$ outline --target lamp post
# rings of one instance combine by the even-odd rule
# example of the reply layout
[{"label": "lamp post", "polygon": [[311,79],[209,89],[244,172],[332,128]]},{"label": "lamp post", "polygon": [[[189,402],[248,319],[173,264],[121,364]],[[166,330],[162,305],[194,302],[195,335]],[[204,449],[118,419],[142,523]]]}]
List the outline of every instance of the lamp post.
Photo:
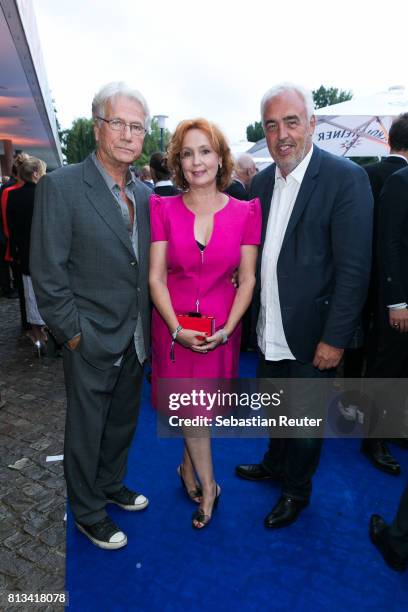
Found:
[{"label": "lamp post", "polygon": [[155,115],[154,118],[155,119],[160,130],[160,151],[164,153],[164,132],[166,123],[166,119],[169,117],[165,115]]}]

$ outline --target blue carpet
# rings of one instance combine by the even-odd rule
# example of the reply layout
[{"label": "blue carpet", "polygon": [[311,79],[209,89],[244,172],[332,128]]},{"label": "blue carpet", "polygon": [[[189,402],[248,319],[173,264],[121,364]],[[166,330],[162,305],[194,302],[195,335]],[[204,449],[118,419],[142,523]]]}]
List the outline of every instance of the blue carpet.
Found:
[{"label": "blue carpet", "polygon": [[[266,439],[215,439],[213,449],[217,479],[222,485],[220,504],[208,528],[200,533],[192,529],[190,517],[194,507],[182,491],[175,470],[180,461],[181,441],[157,439],[155,414],[150,407],[149,398],[150,388],[145,385],[141,417],[130,457],[127,484],[148,494],[151,504],[145,512],[127,513],[110,505],[109,513],[128,534],[128,546],[118,551],[103,551],[96,548],[77,532],[69,514],[67,530],[67,586],[71,612],[178,611],[184,610],[305,611],[407,611],[408,577],[388,569],[368,538],[368,522],[371,514],[378,511],[388,522],[393,517],[408,472],[408,452],[393,446],[393,451],[403,468],[403,476],[397,478],[385,475],[374,469],[359,453],[359,440],[325,440],[319,469],[315,477],[312,502],[293,526],[279,531],[266,531],[262,520],[280,494],[277,484],[244,482],[233,475],[235,463],[257,462],[266,448]],[[253,376],[255,369],[254,355],[244,355],[241,366],[245,376]]]}]

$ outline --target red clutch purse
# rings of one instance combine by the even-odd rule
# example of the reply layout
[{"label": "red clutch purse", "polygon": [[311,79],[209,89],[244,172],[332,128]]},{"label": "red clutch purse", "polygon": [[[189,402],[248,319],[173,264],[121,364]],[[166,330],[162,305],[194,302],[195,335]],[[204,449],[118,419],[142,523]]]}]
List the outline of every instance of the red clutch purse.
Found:
[{"label": "red clutch purse", "polygon": [[200,313],[196,313],[192,312],[192,313],[181,314],[177,314],[177,318],[180,325],[185,329],[190,329],[196,331],[200,333],[204,336],[212,336],[215,332],[215,318],[212,316],[201,315]]}]

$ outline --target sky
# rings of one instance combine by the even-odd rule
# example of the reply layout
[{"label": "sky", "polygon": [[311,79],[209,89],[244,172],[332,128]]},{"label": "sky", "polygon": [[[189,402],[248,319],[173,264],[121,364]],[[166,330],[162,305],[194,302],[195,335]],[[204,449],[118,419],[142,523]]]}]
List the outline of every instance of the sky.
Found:
[{"label": "sky", "polygon": [[259,102],[265,91],[276,83],[290,80],[314,90],[322,84],[352,91],[355,97],[384,90],[393,85],[408,85],[406,30],[408,12],[406,0],[360,2],[356,0],[333,1],[305,0],[245,0],[152,0],[32,0],[34,6],[50,90],[55,101],[60,124],[67,129],[76,117],[89,117],[93,95],[106,82],[122,79],[141,91],[146,98],[152,115],[168,115],[168,126],[171,131],[183,119],[202,116],[218,124],[232,144],[246,138],[246,126],[259,119]]}]

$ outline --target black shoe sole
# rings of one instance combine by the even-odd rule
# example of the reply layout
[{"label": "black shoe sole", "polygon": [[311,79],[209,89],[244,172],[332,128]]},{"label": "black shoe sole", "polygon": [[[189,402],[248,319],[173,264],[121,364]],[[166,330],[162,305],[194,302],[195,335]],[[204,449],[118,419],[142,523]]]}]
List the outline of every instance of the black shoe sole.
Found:
[{"label": "black shoe sole", "polygon": [[365,450],[361,450],[362,454],[366,457],[375,468],[389,475],[395,476],[399,476],[401,472],[401,468],[398,464],[398,469],[394,470],[391,469],[386,466],[379,463],[367,452]]},{"label": "black shoe sole", "polygon": [[268,524],[265,520],[264,523],[264,527],[267,529],[278,529],[287,527],[294,523],[295,523],[299,516],[299,513],[296,517],[296,518],[289,520],[291,521],[286,521],[275,524]]},{"label": "black shoe sole", "polygon": [[127,545],[127,539],[126,534],[124,540],[120,542],[115,542],[111,543],[102,541],[95,538],[87,531],[85,527],[76,522],[75,524],[79,531],[85,535],[94,545],[102,549],[109,550],[117,550]]},{"label": "black shoe sole", "polygon": [[259,477],[253,477],[245,474],[241,472],[236,468],[235,471],[236,475],[243,479],[252,481],[256,482],[256,481],[277,480],[279,480],[280,477],[277,475],[267,475]]},{"label": "black shoe sole", "polygon": [[383,553],[381,547],[377,541],[377,537],[370,531],[370,539],[372,543],[380,554],[387,566],[391,569],[398,572],[403,572],[408,568],[408,563],[402,562],[401,563],[389,560]]},{"label": "black shoe sole", "polygon": [[295,522],[296,522],[299,517],[299,516],[304,509],[308,506],[310,502],[306,501],[307,502],[302,502],[302,503],[298,508],[296,515],[292,518],[288,520],[282,521],[278,523],[274,524],[269,524],[265,518],[264,523],[265,528],[270,529],[277,529],[289,526]]},{"label": "black shoe sole", "polygon": [[123,504],[119,502],[112,499],[107,499],[107,503],[114,504],[127,511],[141,511],[146,509],[149,504],[149,500],[147,498],[145,502],[136,506],[132,504],[131,505]]}]

